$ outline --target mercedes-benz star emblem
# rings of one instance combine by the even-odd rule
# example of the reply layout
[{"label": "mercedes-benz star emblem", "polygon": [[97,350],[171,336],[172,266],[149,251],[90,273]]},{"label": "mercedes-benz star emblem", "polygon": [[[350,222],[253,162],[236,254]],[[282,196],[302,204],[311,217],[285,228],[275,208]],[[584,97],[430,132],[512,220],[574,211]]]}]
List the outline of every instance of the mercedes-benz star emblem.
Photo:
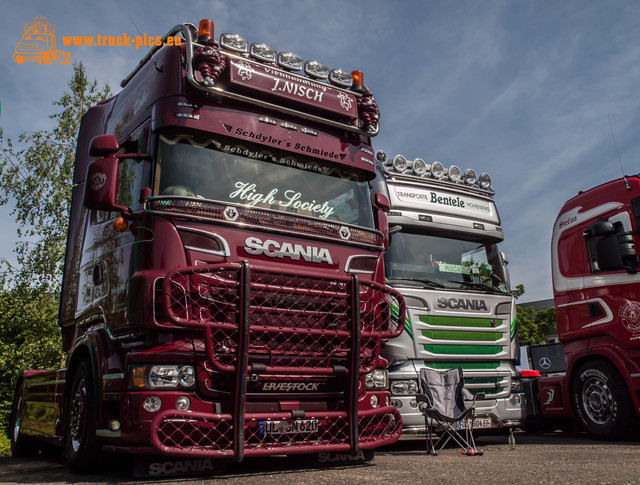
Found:
[{"label": "mercedes-benz star emblem", "polygon": [[549,369],[551,366],[551,359],[550,359],[547,357],[542,357],[539,362],[540,367],[543,369]]}]

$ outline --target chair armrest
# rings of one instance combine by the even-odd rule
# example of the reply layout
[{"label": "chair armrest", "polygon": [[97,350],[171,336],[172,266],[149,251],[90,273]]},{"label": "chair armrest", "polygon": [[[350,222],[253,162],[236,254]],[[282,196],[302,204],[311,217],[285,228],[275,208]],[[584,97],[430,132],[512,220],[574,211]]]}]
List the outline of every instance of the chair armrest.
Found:
[{"label": "chair armrest", "polygon": [[465,401],[473,401],[474,404],[476,400],[483,400],[485,397],[485,393],[478,393],[474,394],[469,391],[468,389],[464,388],[463,387],[462,391]]}]

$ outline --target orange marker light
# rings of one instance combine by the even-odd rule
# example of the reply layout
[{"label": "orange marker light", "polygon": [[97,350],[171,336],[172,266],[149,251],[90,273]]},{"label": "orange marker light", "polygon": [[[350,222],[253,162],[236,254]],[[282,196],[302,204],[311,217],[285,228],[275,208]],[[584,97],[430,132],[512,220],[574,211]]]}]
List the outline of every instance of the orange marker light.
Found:
[{"label": "orange marker light", "polygon": [[353,84],[359,86],[364,86],[363,76],[363,72],[358,70],[354,71],[352,71],[353,80]]},{"label": "orange marker light", "polygon": [[123,232],[127,230],[128,228],[128,222],[122,217],[118,217],[114,222],[114,227],[117,232]]},{"label": "orange marker light", "polygon": [[137,389],[144,388],[146,384],[145,383],[145,368],[141,366],[139,367],[135,367],[131,368],[130,373],[130,384],[132,388]]},{"label": "orange marker light", "polygon": [[199,22],[199,29],[198,38],[201,39],[206,36],[208,39],[213,38],[214,34],[214,24],[212,20],[208,19],[204,19]]}]

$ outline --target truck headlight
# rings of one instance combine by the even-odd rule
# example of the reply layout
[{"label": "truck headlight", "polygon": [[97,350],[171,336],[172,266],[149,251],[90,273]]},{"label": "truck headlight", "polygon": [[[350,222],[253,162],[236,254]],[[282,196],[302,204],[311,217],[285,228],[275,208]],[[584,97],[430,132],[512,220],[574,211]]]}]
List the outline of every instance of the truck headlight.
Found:
[{"label": "truck headlight", "polygon": [[511,392],[513,393],[517,393],[522,392],[522,382],[520,378],[512,378],[511,383]]},{"label": "truck headlight", "polygon": [[386,390],[388,385],[388,371],[381,369],[376,369],[365,376],[365,390]]},{"label": "truck headlight", "polygon": [[194,367],[187,365],[182,366],[174,365],[163,365],[156,364],[152,365],[145,365],[131,366],[129,370],[130,374],[130,384],[133,389],[186,389],[194,387],[196,380]]},{"label": "truck headlight", "polygon": [[416,380],[395,380],[391,382],[390,391],[392,395],[401,396],[412,395],[416,395],[418,392],[418,384]]}]

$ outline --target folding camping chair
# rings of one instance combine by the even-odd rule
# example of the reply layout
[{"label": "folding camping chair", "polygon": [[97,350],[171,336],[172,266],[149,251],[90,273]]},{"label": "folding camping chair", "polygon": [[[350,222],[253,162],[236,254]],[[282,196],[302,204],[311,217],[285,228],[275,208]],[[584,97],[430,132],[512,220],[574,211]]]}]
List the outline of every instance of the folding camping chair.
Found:
[{"label": "folding camping chair", "polygon": [[[475,400],[485,398],[481,393],[474,395],[464,387],[463,369],[459,367],[445,371],[440,371],[424,368],[420,369],[420,384],[422,394],[418,395],[419,409],[424,414],[427,437],[427,452],[436,455],[452,438],[463,450],[463,454],[470,455],[479,455],[483,454],[482,450],[477,450],[473,436],[473,423],[475,412]],[[443,430],[437,450],[434,445],[433,436],[434,428],[439,428]],[[465,406],[465,400],[472,401],[470,407]],[[462,423],[462,429],[458,429],[458,422]]]}]

